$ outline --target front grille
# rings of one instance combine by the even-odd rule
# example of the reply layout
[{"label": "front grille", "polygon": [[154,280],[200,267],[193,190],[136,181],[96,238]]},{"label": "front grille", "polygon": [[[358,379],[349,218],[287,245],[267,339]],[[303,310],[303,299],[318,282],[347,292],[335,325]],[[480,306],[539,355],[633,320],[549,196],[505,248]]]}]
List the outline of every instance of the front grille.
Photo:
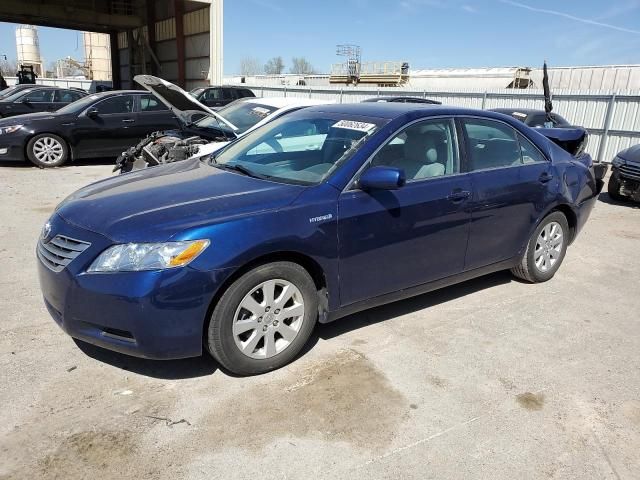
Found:
[{"label": "front grille", "polygon": [[61,235],[57,235],[46,243],[41,240],[38,242],[37,253],[39,258],[44,265],[55,272],[60,272],[74,259],[90,246],[90,243],[82,241]]},{"label": "front grille", "polygon": [[632,163],[627,163],[619,167],[620,172],[623,176],[640,180],[640,164]]}]

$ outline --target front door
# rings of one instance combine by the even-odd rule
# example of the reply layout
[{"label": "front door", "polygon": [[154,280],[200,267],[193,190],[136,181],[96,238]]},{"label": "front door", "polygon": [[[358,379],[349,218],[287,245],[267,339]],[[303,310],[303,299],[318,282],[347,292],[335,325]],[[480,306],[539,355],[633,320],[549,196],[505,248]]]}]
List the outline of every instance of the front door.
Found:
[{"label": "front door", "polygon": [[447,277],[463,271],[468,237],[470,215],[466,208],[471,189],[471,182],[467,175],[460,173],[460,159],[453,119],[437,119],[414,123],[396,135],[374,156],[369,166],[391,166],[405,171],[407,184],[397,190],[364,191],[353,188],[342,193],[339,199],[338,212],[341,300],[342,306]]},{"label": "front door", "polygon": [[533,227],[554,195],[553,191],[558,179],[553,179],[550,163],[538,148],[513,128],[505,123],[484,119],[464,119],[463,124],[467,141],[468,163],[473,189],[473,196],[469,204],[472,218],[465,270],[471,270],[513,258],[524,246]]},{"label": "front door", "polygon": [[[135,99],[133,95],[124,94],[112,96],[100,101],[87,109],[87,111],[79,115],[75,132],[77,157],[110,157],[119,155],[125,149],[136,144],[140,138],[139,133],[136,129]],[[95,114],[88,113],[92,108],[96,110]]]}]

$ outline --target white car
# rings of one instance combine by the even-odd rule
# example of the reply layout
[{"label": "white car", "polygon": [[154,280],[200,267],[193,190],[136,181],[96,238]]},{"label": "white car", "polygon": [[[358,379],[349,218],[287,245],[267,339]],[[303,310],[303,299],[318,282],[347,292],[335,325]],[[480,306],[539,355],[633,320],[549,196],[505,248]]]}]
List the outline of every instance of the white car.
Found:
[{"label": "white car", "polygon": [[[281,116],[309,106],[330,103],[325,101],[291,97],[248,98],[238,100],[219,110],[214,111],[174,84],[150,75],[137,75],[134,80],[152,93],[175,114],[182,126],[180,130],[154,132],[118,157],[115,169],[123,173],[160,164],[207,156],[225,146],[235,139]],[[273,145],[274,149],[283,148],[283,145]]]}]

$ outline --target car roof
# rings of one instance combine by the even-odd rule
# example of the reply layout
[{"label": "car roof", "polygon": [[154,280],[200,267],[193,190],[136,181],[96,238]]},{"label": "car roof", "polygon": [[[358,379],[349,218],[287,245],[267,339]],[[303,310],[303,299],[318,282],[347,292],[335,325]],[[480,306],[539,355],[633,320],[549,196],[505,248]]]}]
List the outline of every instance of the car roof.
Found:
[{"label": "car roof", "polygon": [[324,105],[331,102],[313,99],[290,97],[249,97],[239,100],[246,103],[253,103],[277,108],[294,107],[298,106],[302,107]]},{"label": "car roof", "polygon": [[425,112],[436,115],[445,114],[449,115],[456,114],[471,114],[476,115],[480,112],[486,113],[486,111],[475,110],[431,104],[415,103],[381,102],[360,102],[362,103],[338,104],[312,107],[308,110],[320,112],[347,114],[382,118],[390,120],[412,112]]}]

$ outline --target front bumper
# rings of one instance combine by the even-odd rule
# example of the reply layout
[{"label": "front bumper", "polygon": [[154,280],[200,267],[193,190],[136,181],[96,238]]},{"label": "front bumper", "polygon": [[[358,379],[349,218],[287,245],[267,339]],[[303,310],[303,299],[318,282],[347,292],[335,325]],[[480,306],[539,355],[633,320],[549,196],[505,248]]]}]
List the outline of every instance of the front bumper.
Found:
[{"label": "front bumper", "polygon": [[11,142],[2,142],[4,135],[0,135],[0,161],[25,161],[24,152],[24,147],[22,144],[18,144]]},{"label": "front bumper", "polygon": [[63,235],[92,244],[58,273],[37,259],[40,284],[46,307],[58,325],[70,336],[104,348],[139,357],[155,359],[174,359],[198,356],[202,354],[203,330],[210,303],[217,289],[229,272],[225,270],[202,272],[188,267],[161,271],[109,273],[86,273],[87,268],[98,254],[113,243],[105,237],[68,224],[56,215],[51,219],[52,233],[48,236]]}]

